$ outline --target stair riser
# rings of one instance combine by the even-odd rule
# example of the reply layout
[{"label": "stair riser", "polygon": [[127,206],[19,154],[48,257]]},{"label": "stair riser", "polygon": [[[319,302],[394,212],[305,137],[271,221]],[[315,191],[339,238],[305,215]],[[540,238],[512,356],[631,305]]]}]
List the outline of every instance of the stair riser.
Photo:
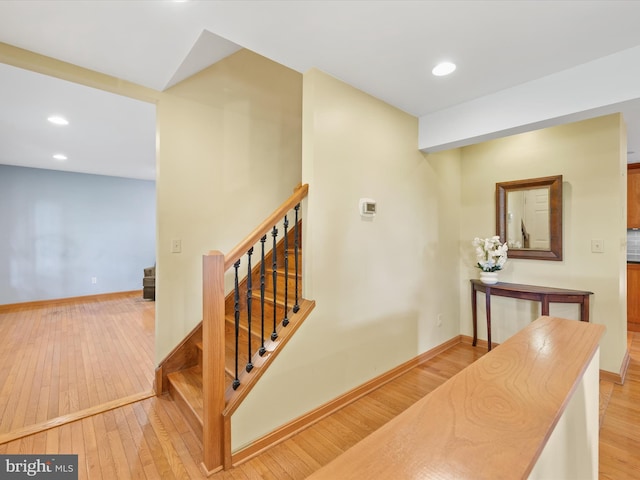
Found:
[{"label": "stair riser", "polygon": [[[295,256],[294,249],[290,248],[288,251],[288,261],[290,273],[294,270],[295,266]],[[278,251],[277,256],[276,263],[278,268],[284,269],[284,255],[283,251]],[[298,267],[301,271],[302,265],[302,251],[303,250],[299,249],[298,254]],[[270,263],[267,269],[270,270],[272,266],[272,263]]]},{"label": "stair riser", "polygon": [[179,408],[188,424],[196,435],[201,443],[203,440],[203,425],[201,419],[194,414],[192,408],[180,393],[173,386],[169,381],[169,392],[173,400],[178,404]]},{"label": "stair riser", "polygon": [[[227,321],[225,324],[225,338],[228,346],[235,348],[235,327],[233,322]],[[258,326],[252,325],[252,352],[254,353],[261,344],[260,335],[261,333],[259,324]],[[239,331],[238,341],[241,351],[245,351],[248,350],[248,332],[245,328],[240,328]],[[269,339],[270,331],[265,324],[265,341],[268,337]]]},{"label": "stair riser", "polygon": [[[285,282],[285,276],[284,274],[276,276],[276,284],[277,300],[284,301],[285,284],[288,285],[287,295],[290,303],[295,300],[295,289],[296,287],[295,278],[290,275],[287,282]],[[265,282],[265,295],[272,298],[273,296],[273,278],[271,277],[268,282]],[[298,279],[298,295],[300,298],[301,286],[301,281]],[[259,289],[254,293],[259,293]]]},{"label": "stair riser", "polygon": [[[261,294],[259,284],[257,287],[252,289],[252,314],[258,311],[258,319],[259,315],[261,302],[260,296]],[[247,304],[247,290],[241,288],[239,292],[238,305],[241,312],[241,316],[246,318]],[[295,303],[295,282],[290,279],[287,293],[288,301],[288,308],[292,308]],[[284,281],[277,286],[277,301],[280,305],[275,308],[284,308]],[[271,309],[271,300],[273,297],[273,291],[265,289],[265,316],[267,315],[267,311]],[[235,299],[226,302],[225,310],[225,314],[233,316],[235,309]],[[298,297],[301,298],[302,285],[299,281],[298,291]]]},{"label": "stair riser", "polygon": [[[295,277],[293,267],[291,266],[287,275],[287,282],[285,282],[285,274],[284,270],[280,270],[276,271],[276,283],[278,295],[279,298],[284,298],[284,289],[285,283],[288,283],[288,294],[290,298],[294,298],[296,285]],[[265,295],[272,298],[273,286],[273,273],[270,269],[265,275]],[[259,295],[261,286],[260,280],[260,276],[252,278],[252,294]],[[246,300],[247,292],[247,286],[242,286],[240,292],[240,297],[244,297]],[[302,289],[302,281],[300,276],[298,276],[298,293],[300,297]]]}]

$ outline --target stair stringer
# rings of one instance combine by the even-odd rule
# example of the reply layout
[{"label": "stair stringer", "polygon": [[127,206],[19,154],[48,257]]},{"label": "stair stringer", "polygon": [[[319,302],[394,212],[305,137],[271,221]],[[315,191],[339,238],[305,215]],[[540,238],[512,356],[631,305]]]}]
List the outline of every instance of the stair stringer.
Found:
[{"label": "stair stringer", "polygon": [[240,384],[235,391],[230,385],[225,392],[225,408],[222,413],[226,440],[223,446],[224,469],[227,470],[233,466],[233,460],[231,448],[231,417],[249,393],[255,386],[271,364],[307,318],[315,307],[315,301],[302,299],[300,303],[300,308],[296,314],[291,311],[290,323],[285,328],[281,323],[277,330],[278,336],[276,340],[265,341],[266,354],[261,356],[257,353],[252,357],[253,368],[250,373],[243,371],[239,376]]},{"label": "stair stringer", "polygon": [[239,375],[240,385],[235,391],[231,386],[226,389],[225,396],[226,409],[222,412],[224,417],[230,417],[236,410],[270,365],[290,340],[315,307],[315,301],[302,299],[300,303],[300,308],[297,313],[292,313],[290,319],[290,323],[285,327],[280,324],[277,330],[278,336],[275,340],[265,340],[266,353],[262,356],[257,353],[253,355],[252,360],[253,368],[250,372],[242,371]]},{"label": "stair stringer", "polygon": [[155,392],[157,396],[167,393],[169,387],[167,377],[169,374],[196,366],[199,362],[200,349],[197,344],[202,341],[202,322],[199,322],[171,352],[164,359],[155,370]]}]

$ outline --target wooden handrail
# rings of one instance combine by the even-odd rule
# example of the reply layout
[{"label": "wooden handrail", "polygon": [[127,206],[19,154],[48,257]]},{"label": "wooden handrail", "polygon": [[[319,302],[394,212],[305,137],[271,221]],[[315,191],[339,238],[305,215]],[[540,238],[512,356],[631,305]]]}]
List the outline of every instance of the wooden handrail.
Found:
[{"label": "wooden handrail", "polygon": [[232,267],[235,262],[239,259],[254,245],[279,221],[283,218],[285,214],[297,205],[301,200],[307,196],[308,192],[308,184],[297,186],[292,195],[279,207],[271,214],[252,232],[248,236],[225,255],[225,260],[224,267],[226,271]]}]

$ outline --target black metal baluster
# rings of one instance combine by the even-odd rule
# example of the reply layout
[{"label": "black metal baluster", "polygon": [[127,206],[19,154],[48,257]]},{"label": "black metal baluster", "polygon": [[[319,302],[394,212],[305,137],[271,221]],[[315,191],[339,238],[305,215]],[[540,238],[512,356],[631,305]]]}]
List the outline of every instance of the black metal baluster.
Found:
[{"label": "black metal baluster", "polygon": [[247,252],[248,259],[247,274],[247,315],[248,337],[248,361],[246,367],[246,371],[249,372],[253,369],[252,358],[252,283],[251,260],[253,252],[253,246]]},{"label": "black metal baluster", "polygon": [[300,204],[298,204],[294,207],[295,213],[295,222],[294,231],[295,235],[294,242],[294,253],[295,275],[295,303],[293,308],[293,312],[296,313],[300,310],[299,302],[299,294],[298,292],[299,288],[298,284],[299,272],[298,258],[299,246],[299,236],[298,227],[299,229],[298,213],[300,208]]},{"label": "black metal baluster", "polygon": [[234,263],[235,275],[234,311],[235,329],[235,378],[232,385],[234,390],[237,389],[240,384],[238,376],[239,336],[239,323],[240,319],[239,304],[239,292],[238,273],[238,269],[240,265],[240,259]]},{"label": "black metal baluster", "polygon": [[273,299],[273,330],[271,334],[271,340],[273,341],[277,339],[278,335],[276,330],[277,326],[276,296],[277,292],[277,260],[276,243],[278,231],[275,225],[272,230],[273,243],[272,246],[272,261]]},{"label": "black metal baluster", "polygon": [[261,309],[261,346],[259,352],[260,356],[262,356],[266,353],[266,349],[264,343],[265,334],[264,325],[264,318],[265,280],[265,243],[268,235],[264,235],[260,240],[261,244],[261,264],[260,269]]},{"label": "black metal baluster", "polygon": [[285,328],[289,324],[288,313],[288,240],[287,236],[288,232],[288,227],[289,223],[286,215],[284,217],[284,268],[285,272],[284,295],[284,316],[282,324]]}]

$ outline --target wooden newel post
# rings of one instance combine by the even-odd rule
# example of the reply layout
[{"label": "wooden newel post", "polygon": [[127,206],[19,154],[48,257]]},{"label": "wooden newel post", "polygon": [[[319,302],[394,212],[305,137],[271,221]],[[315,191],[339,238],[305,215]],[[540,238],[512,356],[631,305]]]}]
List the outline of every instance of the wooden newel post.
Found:
[{"label": "wooden newel post", "polygon": [[224,254],[218,251],[212,251],[203,256],[203,399],[204,403],[203,428],[203,467],[207,476],[221,469],[223,465],[224,425],[222,413],[225,406],[224,396],[225,392],[225,330],[224,319],[225,311],[224,280]]}]

